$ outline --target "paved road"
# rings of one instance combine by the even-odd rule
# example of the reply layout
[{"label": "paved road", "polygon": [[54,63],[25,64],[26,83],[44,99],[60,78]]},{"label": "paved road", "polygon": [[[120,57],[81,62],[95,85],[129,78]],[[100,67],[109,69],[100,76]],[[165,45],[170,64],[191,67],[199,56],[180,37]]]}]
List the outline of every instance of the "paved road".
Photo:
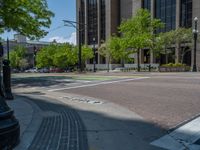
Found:
[{"label": "paved road", "polygon": [[[116,77],[112,77],[108,79],[102,78],[101,80],[95,79],[74,80],[63,79],[63,76],[59,79],[54,77],[42,78],[14,79],[14,84],[15,90],[24,94],[41,95],[47,96],[61,101],[74,108],[80,115],[86,127],[89,145],[89,149],[104,150],[122,150],[120,149],[130,150],[134,149],[141,150],[145,149],[150,150],[160,150],[160,148],[154,146],[149,143],[158,139],[166,134],[168,130],[175,127],[181,123],[198,115],[200,111],[199,109],[200,103],[199,99],[200,95],[199,91],[200,87],[200,74],[186,73],[179,73],[161,74],[157,73],[147,74],[125,74],[113,74],[116,76],[120,75],[120,78]],[[95,104],[85,103],[85,96],[93,100],[103,100],[104,104]],[[187,133],[183,133],[185,137]]]},{"label": "paved road", "polygon": [[151,122],[158,124],[166,128],[172,128],[176,126],[184,121],[189,119],[199,114],[200,112],[199,108],[200,106],[200,91],[199,93],[200,85],[200,74],[174,74],[170,75],[163,74],[159,75],[147,75],[151,77],[147,79],[129,81],[127,82],[120,82],[112,84],[100,85],[84,88],[80,88],[63,90],[59,92],[66,93],[73,93],[102,99],[116,103],[121,105],[140,115],[145,118]]}]

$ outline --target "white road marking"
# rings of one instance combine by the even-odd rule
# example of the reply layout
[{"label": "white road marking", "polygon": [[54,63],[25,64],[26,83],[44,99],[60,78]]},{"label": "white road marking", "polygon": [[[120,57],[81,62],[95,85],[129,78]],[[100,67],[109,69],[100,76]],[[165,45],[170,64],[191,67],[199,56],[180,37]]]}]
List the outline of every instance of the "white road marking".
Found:
[{"label": "white road marking", "polygon": [[97,83],[85,85],[76,86],[72,87],[69,87],[56,89],[47,90],[50,92],[58,91],[63,90],[73,89],[85,87],[89,87],[101,85],[111,84],[115,83],[124,82],[138,80],[147,79],[151,77],[138,77],[140,78],[128,79],[114,81],[110,81]]},{"label": "white road marking", "polygon": [[169,134],[164,136],[159,139],[152,142],[151,144],[158,147],[164,148],[168,150],[178,150],[189,149],[193,148],[194,150],[198,150],[200,149],[200,145],[196,145],[194,144],[199,138],[200,140],[200,117],[197,118],[190,122],[177,129]]}]

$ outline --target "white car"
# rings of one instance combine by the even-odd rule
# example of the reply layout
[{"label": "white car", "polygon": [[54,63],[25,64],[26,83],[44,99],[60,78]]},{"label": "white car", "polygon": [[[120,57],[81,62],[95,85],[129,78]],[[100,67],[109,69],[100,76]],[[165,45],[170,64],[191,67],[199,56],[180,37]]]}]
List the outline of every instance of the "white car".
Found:
[{"label": "white car", "polygon": [[27,70],[25,70],[25,73],[34,73],[38,72],[38,69],[36,68],[31,68]]}]

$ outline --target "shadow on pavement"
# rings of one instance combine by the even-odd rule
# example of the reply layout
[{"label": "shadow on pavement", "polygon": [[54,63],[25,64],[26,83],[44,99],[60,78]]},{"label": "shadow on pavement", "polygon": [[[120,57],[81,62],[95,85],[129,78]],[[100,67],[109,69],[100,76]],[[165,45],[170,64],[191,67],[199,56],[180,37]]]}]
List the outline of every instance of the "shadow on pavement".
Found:
[{"label": "shadow on pavement", "polygon": [[[16,78],[12,78],[12,83],[13,87],[24,87],[22,88],[31,87],[38,87],[38,86],[42,87],[46,87],[54,85],[59,85],[71,83],[75,83],[74,82],[71,77],[55,76],[47,76],[43,77],[32,77]],[[66,81],[63,81],[64,80]]]},{"label": "shadow on pavement", "polygon": [[43,119],[41,124],[31,144],[28,149],[31,150],[55,149],[55,148],[60,150],[70,148],[68,149],[81,150],[159,150],[160,148],[150,145],[151,142],[157,139],[166,134],[167,130],[163,128],[157,126],[151,123],[143,121],[139,119],[134,120],[119,118],[121,117],[111,117],[111,115],[107,115],[90,111],[85,111],[78,109],[73,108],[61,102],[50,99],[45,98],[40,96],[39,98],[33,97],[35,98],[24,97],[35,103],[42,111],[42,113],[38,113],[38,115],[42,115]]}]

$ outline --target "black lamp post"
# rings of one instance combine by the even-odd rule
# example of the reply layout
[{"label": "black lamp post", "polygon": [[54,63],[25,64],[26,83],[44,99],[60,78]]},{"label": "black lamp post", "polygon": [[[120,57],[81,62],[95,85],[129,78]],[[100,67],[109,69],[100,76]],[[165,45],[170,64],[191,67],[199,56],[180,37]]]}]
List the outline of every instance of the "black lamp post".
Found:
[{"label": "black lamp post", "polygon": [[7,58],[9,61],[9,57],[10,45],[9,47],[10,43],[9,45],[9,39],[7,37]]},{"label": "black lamp post", "polygon": [[36,65],[36,56],[37,50],[36,46],[33,46],[33,67],[37,66]]},{"label": "black lamp post", "polygon": [[83,68],[82,67],[82,41],[83,41],[82,37],[82,33],[85,29],[86,26],[87,28],[87,24],[84,24],[82,21],[82,17],[84,16],[81,16],[81,12],[79,9],[79,22],[71,21],[67,20],[63,20],[65,24],[64,25],[66,26],[75,28],[78,32],[79,39],[78,46],[79,50],[78,51],[78,64],[79,72],[82,72]]},{"label": "black lamp post", "polygon": [[93,63],[93,72],[96,72],[96,55],[95,42],[95,38],[93,38],[93,56],[94,54]]},{"label": "black lamp post", "polygon": [[198,32],[197,26],[198,20],[198,19],[196,16],[194,19],[194,27],[193,31],[194,39],[194,51],[193,66],[192,71],[195,72],[197,72],[196,57],[197,42]]},{"label": "black lamp post", "polygon": [[17,121],[14,115],[14,111],[8,107],[7,102],[6,104],[5,98],[8,99],[13,99],[12,95],[9,85],[10,87],[10,72],[9,61],[7,60],[2,61],[3,57],[3,47],[1,43],[0,44],[0,61],[1,59],[0,65],[3,66],[3,75],[2,77],[1,70],[0,68],[0,91],[3,91],[3,94],[0,95],[0,148],[1,150],[6,149],[12,149],[18,144],[19,140],[20,132],[20,128],[18,120]]}]

